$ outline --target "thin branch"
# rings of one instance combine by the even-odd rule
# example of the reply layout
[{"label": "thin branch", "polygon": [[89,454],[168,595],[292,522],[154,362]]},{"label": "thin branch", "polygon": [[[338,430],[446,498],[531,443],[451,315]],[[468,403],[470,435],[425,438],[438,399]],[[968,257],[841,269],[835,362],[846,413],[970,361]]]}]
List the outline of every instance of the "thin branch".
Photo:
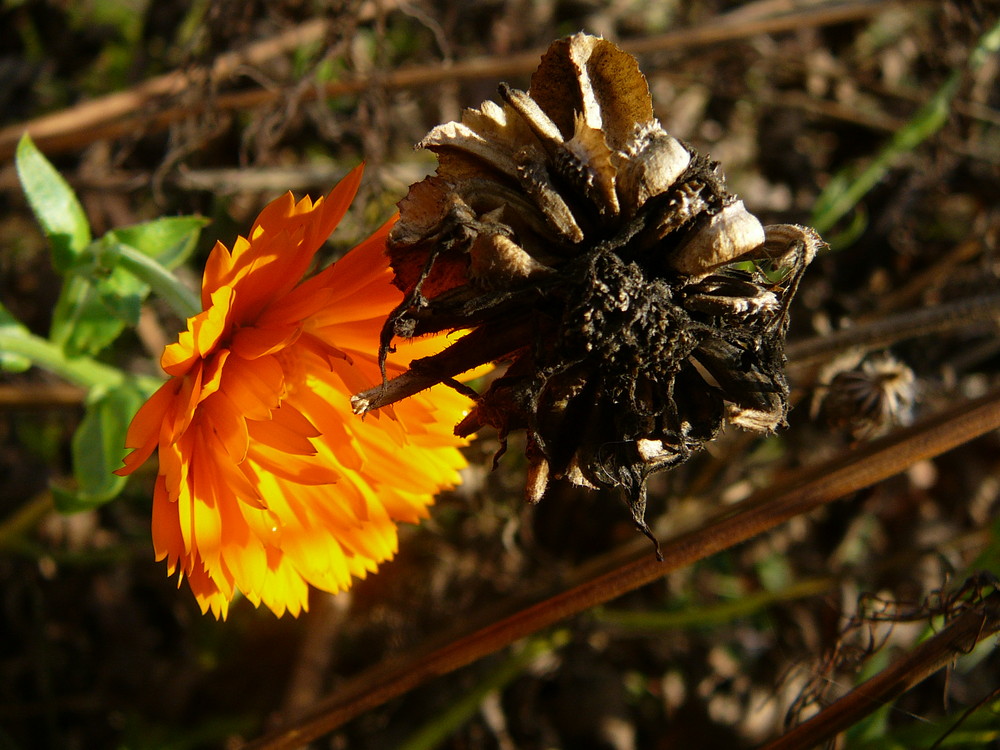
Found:
[{"label": "thin branch", "polygon": [[657,562],[646,544],[630,545],[581,573],[582,581],[551,597],[539,597],[512,615],[469,633],[445,641],[447,645],[429,652],[414,652],[374,667],[344,684],[339,692],[320,704],[299,722],[245,745],[243,750],[285,750],[299,746],[328,733],[353,718],[442,675],[447,674],[568,617],[632,591],[671,572],[740,543],[833,500],[893,476],[918,461],[934,457],[1000,427],[1000,390],[882,439],[847,452],[819,466],[804,469],[780,486],[767,488],[723,512],[699,528],[663,543],[663,562]]},{"label": "thin branch", "polygon": [[[112,128],[118,133],[135,132],[137,122],[149,118],[148,108],[202,81],[228,78],[245,65],[259,65],[280,54],[321,40],[328,29],[329,21],[321,19],[307,22],[276,36],[243,49],[220,55],[210,69],[202,67],[186,70],[177,70],[148,80],[130,89],[105,95],[64,110],[0,129],[0,159],[8,159],[22,134],[27,131],[49,154],[77,148],[103,138],[107,128]],[[171,121],[187,116],[186,110],[174,109],[178,116]]]},{"label": "thin branch", "polygon": [[0,411],[32,409],[62,409],[66,407],[81,406],[89,393],[86,388],[62,383],[44,383],[32,382],[23,384],[12,383],[0,384]]},{"label": "thin branch", "polygon": [[912,309],[848,328],[790,344],[785,349],[791,367],[805,367],[831,358],[841,352],[855,348],[870,350],[882,348],[907,339],[936,334],[966,327],[976,323],[997,323],[1000,319],[1000,294],[982,296],[928,308]]}]

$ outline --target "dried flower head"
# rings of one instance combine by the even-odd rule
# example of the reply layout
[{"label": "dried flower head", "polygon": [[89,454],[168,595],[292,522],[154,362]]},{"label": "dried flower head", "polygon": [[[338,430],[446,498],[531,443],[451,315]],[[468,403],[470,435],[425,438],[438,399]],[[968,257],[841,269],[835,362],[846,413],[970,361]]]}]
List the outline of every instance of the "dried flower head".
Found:
[{"label": "dried flower head", "polygon": [[[383,250],[391,221],[336,263],[302,281],[316,253],[347,211],[362,178],[359,166],[324,199],[295,201],[288,193],[265,207],[247,237],[238,238],[231,251],[219,242],[211,252],[202,283],[203,312],[189,319],[177,342],[166,347],[160,363],[170,378],[138,412],[128,431],[124,475],[133,472],[157,450],[160,464],[153,499],[152,533],[157,559],[167,559],[168,573],[186,577],[201,608],[223,618],[236,591],[279,614],[307,609],[309,585],[332,592],[349,588],[354,577],[364,577],[397,551],[396,524],[424,518],[436,492],[456,485],[465,462],[458,448],[464,443],[446,425],[463,415],[469,401],[449,388],[437,388],[361,422],[350,413],[347,395],[379,381],[379,365],[374,345],[386,315],[400,302]],[[383,365],[383,372],[401,373],[409,359],[441,349],[431,338],[408,345]]]},{"label": "dried flower head", "polygon": [[459,328],[473,329],[440,355],[413,362],[408,373],[354,398],[357,413],[391,403],[486,361],[509,360],[509,369],[476,398],[475,408],[456,428],[463,436],[491,424],[503,439],[511,430],[526,429],[529,462],[528,497],[538,501],[553,477],[584,486],[625,488],[635,523],[645,531],[645,483],[649,473],[678,464],[714,437],[725,421],[764,433],[784,423],[787,405],[783,347],[789,304],[802,274],[822,242],[812,229],[789,225],[764,227],[725,186],[717,165],[665,131],[654,116],[648,87],[635,59],[604,39],[578,34],[554,43],[543,57],[527,92],[500,85],[500,104],[490,101],[431,131],[419,145],[438,154],[438,173],[414,185],[400,205],[401,217],[390,236],[389,251],[395,282],[405,295],[383,329],[382,356],[396,339]]},{"label": "dried flower head", "polygon": [[911,368],[886,351],[868,357],[853,351],[831,363],[820,375],[820,384],[814,397],[812,409],[813,416],[821,416],[825,422],[836,429],[848,430],[854,439],[868,439],[884,434],[893,427],[910,424],[917,397],[917,380]]}]

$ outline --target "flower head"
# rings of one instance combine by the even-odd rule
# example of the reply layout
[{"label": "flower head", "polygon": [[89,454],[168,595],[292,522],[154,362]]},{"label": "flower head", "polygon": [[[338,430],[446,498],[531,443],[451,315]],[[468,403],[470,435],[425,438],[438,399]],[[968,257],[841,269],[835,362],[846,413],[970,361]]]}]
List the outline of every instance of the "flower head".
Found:
[{"label": "flower head", "polygon": [[[128,430],[127,447],[132,449],[119,473],[130,474],[158,449],[159,467],[154,493],[152,532],[157,559],[167,559],[168,571],[188,580],[202,610],[223,618],[237,589],[256,605],[263,603],[277,614],[305,610],[309,585],[331,592],[345,589],[396,553],[398,522],[416,522],[426,515],[435,492],[455,486],[465,464],[451,426],[468,409],[468,401],[450,388],[440,386],[361,421],[352,414],[348,395],[382,381],[376,346],[384,320],[400,300],[383,252],[391,221],[338,262],[302,282],[316,252],[346,213],[359,185],[362,167],[356,168],[325,199],[295,201],[290,193],[272,202],[261,213],[246,238],[239,236],[231,251],[219,242],[210,255],[201,287],[203,311],[188,320],[187,330],[164,351],[160,364],[171,377],[139,411]],[[426,338],[403,346],[386,361],[387,374],[400,373],[411,359],[435,352],[441,346]]]},{"label": "flower head", "polygon": [[461,435],[491,424],[503,436],[515,429],[527,430],[528,497],[538,501],[553,477],[583,486],[624,488],[637,526],[649,533],[644,520],[646,478],[651,472],[679,464],[712,439],[725,422],[765,433],[784,423],[788,397],[783,350],[788,308],[804,269],[823,243],[813,230],[792,225],[763,226],[726,187],[718,165],[667,133],[655,117],[648,87],[635,59],[608,41],[581,33],[553,43],[533,75],[527,92],[500,85],[500,100],[463,112],[462,120],[435,127],[420,144],[438,154],[438,173],[411,187],[389,240],[390,262],[405,299],[388,319],[383,341],[462,328],[472,332],[404,376],[354,397],[357,412],[393,403],[430,383],[487,361],[509,359],[511,367],[484,392],[457,429]]}]

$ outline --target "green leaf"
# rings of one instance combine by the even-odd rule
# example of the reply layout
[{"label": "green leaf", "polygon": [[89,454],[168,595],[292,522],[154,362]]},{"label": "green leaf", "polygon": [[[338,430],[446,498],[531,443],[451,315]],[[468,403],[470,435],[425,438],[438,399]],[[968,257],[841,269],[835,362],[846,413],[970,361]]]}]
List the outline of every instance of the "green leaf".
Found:
[{"label": "green leaf", "polygon": [[137,324],[141,304],[152,288],[183,317],[189,317],[200,310],[199,297],[168,272],[184,262],[195,249],[201,230],[208,222],[206,218],[191,216],[187,217],[168,217],[112,231],[104,236],[105,248],[100,261],[102,266],[115,269],[101,285],[102,298],[113,314],[133,326]]},{"label": "green leaf", "polygon": [[104,235],[106,239],[129,246],[150,257],[169,270],[176,268],[187,259],[196,246],[201,229],[209,223],[207,218],[194,216],[166,217],[140,224],[113,230]]},{"label": "green leaf", "polygon": [[[162,279],[171,289],[182,285],[169,271],[184,261],[195,248],[200,231],[208,221],[200,217],[168,217],[110,231],[79,254],[65,282],[55,309],[50,337],[70,355],[96,354],[113,342],[127,325],[133,327],[138,324],[142,302],[150,292],[149,278]],[[158,274],[136,274],[137,265],[132,259],[141,259],[143,267],[155,268]]]},{"label": "green leaf", "polygon": [[53,488],[57,508],[62,512],[69,513],[94,508],[111,500],[119,494],[128,479],[112,473],[122,465],[122,460],[127,451],[124,447],[126,432],[132,418],[143,402],[147,394],[133,382],[127,382],[111,390],[95,389],[87,405],[85,416],[73,437],[71,445],[74,474],[77,484],[76,492]]},{"label": "green leaf", "polygon": [[100,299],[106,310],[117,319],[133,328],[138,325],[142,302],[149,293],[149,286],[135,278],[123,268],[116,268],[109,277],[97,283],[97,287]]},{"label": "green leaf", "polygon": [[63,348],[69,356],[91,355],[100,351],[117,338],[124,328],[125,322],[113,314],[102,298],[100,286],[84,275],[74,273],[67,276],[55,307],[50,335],[52,341]]},{"label": "green leaf", "polygon": [[29,204],[51,245],[53,264],[57,271],[64,273],[73,266],[79,256],[91,242],[90,227],[82,207],[72,189],[35,145],[26,133],[19,141],[16,152],[16,168],[23,189]]},{"label": "green leaf", "polygon": [[[951,104],[961,85],[963,71],[955,70],[938,90],[889,141],[874,157],[869,165],[856,173],[850,170],[834,177],[817,199],[810,224],[822,234],[826,233],[857,206],[868,193],[903,158],[944,126],[951,113]],[[979,69],[991,55],[1000,49],[1000,22],[996,22],[979,40],[968,59],[966,67],[974,71]]]},{"label": "green leaf", "polygon": [[92,245],[94,249],[95,266],[89,275],[100,301],[108,315],[132,327],[138,325],[142,302],[149,293],[150,287],[131,273],[125,264],[119,264],[123,251],[130,249],[116,238],[116,234],[113,230]]},{"label": "green leaf", "polygon": [[[0,303],[0,332],[4,337],[13,336],[31,337],[30,331],[13,316],[4,306]],[[0,348],[0,370],[11,372],[23,372],[30,368],[32,363],[30,359],[22,355]]]}]

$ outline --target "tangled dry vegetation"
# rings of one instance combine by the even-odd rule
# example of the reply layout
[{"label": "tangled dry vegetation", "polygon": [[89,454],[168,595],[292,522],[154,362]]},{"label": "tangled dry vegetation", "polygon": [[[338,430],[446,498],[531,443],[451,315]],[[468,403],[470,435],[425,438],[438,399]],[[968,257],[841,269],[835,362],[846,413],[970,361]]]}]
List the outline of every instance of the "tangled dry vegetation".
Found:
[{"label": "tangled dry vegetation", "polygon": [[[309,615],[285,621],[238,604],[225,624],[206,620],[153,562],[148,536],[149,486],[137,479],[126,497],[91,513],[62,518],[52,512],[46,484],[66,475],[66,441],[80,415],[80,394],[36,372],[0,379],[0,611],[6,637],[0,651],[0,745],[15,747],[186,747],[295,747],[289,726],[322,737],[317,747],[582,748],[805,747],[822,735],[778,745],[785,728],[819,711],[868,676],[899,677],[845,722],[848,747],[980,747],[999,741],[996,577],[1000,572],[998,412],[1000,279],[1000,100],[996,2],[686,2],[595,1],[174,3],[110,4],[105,14],[29,1],[0,10],[0,299],[27,324],[44,332],[54,299],[45,248],[18,191],[10,154],[25,126],[78,190],[97,233],[158,215],[199,212],[213,218],[204,246],[244,229],[266,200],[287,189],[319,195],[362,158],[369,163],[363,196],[329,257],[358,240],[435,167],[432,153],[411,150],[432,129],[495,97],[500,81],[522,90],[550,42],[581,30],[606,37],[637,57],[664,130],[723,165],[728,186],[763,223],[815,225],[831,245],[805,272],[789,314],[789,426],[768,437],[728,427],[704,452],[649,480],[645,518],[664,549],[660,564],[615,492],[554,481],[538,505],[524,503],[525,478],[538,467],[516,431],[496,471],[497,435],[487,427],[470,449],[471,467],[462,488],[439,499],[429,523],[404,531],[399,558],[343,596],[313,598]],[[154,306],[116,358],[147,372],[179,323]],[[951,638],[937,653],[916,643],[940,630]],[[931,674],[899,699],[899,687]]]}]

